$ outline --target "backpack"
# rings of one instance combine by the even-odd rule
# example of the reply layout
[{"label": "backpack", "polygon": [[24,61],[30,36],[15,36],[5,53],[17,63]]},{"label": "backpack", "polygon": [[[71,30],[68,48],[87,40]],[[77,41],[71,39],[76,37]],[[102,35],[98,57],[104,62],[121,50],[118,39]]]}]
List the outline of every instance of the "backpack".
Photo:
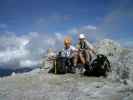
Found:
[{"label": "backpack", "polygon": [[108,59],[105,55],[101,54],[98,54],[94,60],[88,65],[85,66],[85,70],[84,75],[91,76],[105,76],[106,77],[109,71],[110,73],[111,71],[111,67],[110,63]]},{"label": "backpack", "polygon": [[73,68],[72,63],[72,59],[64,57],[58,55],[56,58],[56,59],[53,64],[53,66],[49,71],[49,73],[60,74],[72,73],[70,72],[73,71],[72,66]]}]

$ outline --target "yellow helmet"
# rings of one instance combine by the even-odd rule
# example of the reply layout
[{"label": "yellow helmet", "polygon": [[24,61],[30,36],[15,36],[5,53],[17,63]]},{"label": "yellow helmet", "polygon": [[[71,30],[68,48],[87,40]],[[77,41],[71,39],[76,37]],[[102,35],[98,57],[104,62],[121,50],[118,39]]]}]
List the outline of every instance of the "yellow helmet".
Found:
[{"label": "yellow helmet", "polygon": [[71,44],[71,37],[67,36],[64,40],[64,44]]}]

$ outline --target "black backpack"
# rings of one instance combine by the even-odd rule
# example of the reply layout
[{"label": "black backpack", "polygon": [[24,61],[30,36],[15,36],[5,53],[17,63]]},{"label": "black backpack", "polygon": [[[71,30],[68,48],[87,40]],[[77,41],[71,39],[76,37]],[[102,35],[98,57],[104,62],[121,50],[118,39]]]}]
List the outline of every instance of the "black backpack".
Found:
[{"label": "black backpack", "polygon": [[73,70],[72,67],[72,61],[71,63],[72,60],[68,58],[59,56],[57,56],[57,57],[53,64],[53,68],[49,70],[49,73],[60,74],[72,73],[70,72]]},{"label": "black backpack", "polygon": [[108,59],[105,55],[101,54],[98,54],[94,60],[88,65],[85,66],[85,70],[84,75],[91,76],[105,76],[106,77],[109,71],[110,72],[111,72],[111,68],[110,63]]}]

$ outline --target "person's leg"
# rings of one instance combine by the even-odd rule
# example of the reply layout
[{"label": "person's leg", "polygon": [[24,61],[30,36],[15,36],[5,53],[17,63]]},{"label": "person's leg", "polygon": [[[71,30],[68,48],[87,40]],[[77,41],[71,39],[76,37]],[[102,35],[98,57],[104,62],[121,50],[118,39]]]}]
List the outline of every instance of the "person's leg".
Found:
[{"label": "person's leg", "polygon": [[90,63],[90,62],[92,58],[89,50],[86,50],[84,51],[85,55],[85,59],[86,63]]},{"label": "person's leg", "polygon": [[69,72],[74,73],[77,71],[75,69],[77,65],[78,64],[74,62],[75,58],[76,57],[72,57],[70,60],[71,63],[70,68],[71,71]]},{"label": "person's leg", "polygon": [[73,60],[73,66],[76,67],[77,66],[78,58],[78,53],[74,53]]},{"label": "person's leg", "polygon": [[83,53],[81,51],[79,54],[80,59],[83,65],[84,63],[85,65],[85,58]]}]

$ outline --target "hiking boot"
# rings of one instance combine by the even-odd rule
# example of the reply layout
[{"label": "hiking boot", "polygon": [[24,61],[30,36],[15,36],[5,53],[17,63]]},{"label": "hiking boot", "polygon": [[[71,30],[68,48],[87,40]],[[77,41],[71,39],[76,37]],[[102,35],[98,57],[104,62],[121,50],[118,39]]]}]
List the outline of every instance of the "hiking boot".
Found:
[{"label": "hiking boot", "polygon": [[73,66],[70,68],[68,68],[67,72],[70,73],[74,74],[75,72],[76,74],[76,71],[74,67]]},{"label": "hiking boot", "polygon": [[72,67],[72,69],[71,73],[76,73],[76,71],[75,67]]}]

